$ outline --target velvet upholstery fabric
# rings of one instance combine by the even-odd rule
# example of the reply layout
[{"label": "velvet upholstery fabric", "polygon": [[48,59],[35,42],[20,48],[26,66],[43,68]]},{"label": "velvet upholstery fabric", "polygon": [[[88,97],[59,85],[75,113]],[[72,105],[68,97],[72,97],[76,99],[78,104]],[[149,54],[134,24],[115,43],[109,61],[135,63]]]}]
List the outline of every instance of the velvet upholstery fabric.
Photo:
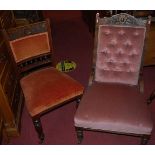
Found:
[{"label": "velvet upholstery fabric", "polygon": [[107,82],[120,83],[132,85],[137,85],[141,63],[142,56],[144,43],[145,33],[145,27],[116,26],[112,25],[101,25],[99,26],[98,35],[97,55],[96,62],[95,77],[95,81],[102,82]]},{"label": "velvet upholstery fabric", "polygon": [[80,127],[100,130],[109,131],[113,131],[121,133],[148,134],[150,134],[152,130],[152,122],[150,114],[147,106],[143,96],[135,86],[130,86],[118,84],[109,84],[94,82],[88,89],[84,94],[74,118],[75,125],[76,127]]},{"label": "velvet upholstery fabric", "polygon": [[43,33],[42,33],[31,35],[24,37],[22,37],[22,38],[11,41],[10,42],[11,49],[13,53],[15,60],[17,63],[21,61],[29,58],[32,57],[42,54],[49,53],[50,51],[49,41],[48,34],[49,33],[45,32]]},{"label": "velvet upholstery fabric", "polygon": [[44,69],[40,70],[39,70],[32,73],[21,79],[20,83],[25,97],[25,103],[27,108],[29,112],[32,117],[36,115],[60,104],[79,95],[82,95],[84,88],[80,83],[73,79],[69,76],[68,75],[61,72],[52,67]]}]

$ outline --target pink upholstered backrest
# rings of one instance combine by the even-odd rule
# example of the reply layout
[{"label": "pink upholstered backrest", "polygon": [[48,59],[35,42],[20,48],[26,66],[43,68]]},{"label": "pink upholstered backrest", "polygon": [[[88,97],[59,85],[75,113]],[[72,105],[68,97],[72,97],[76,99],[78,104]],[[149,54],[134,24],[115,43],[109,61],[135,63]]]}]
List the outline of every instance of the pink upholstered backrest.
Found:
[{"label": "pink upholstered backrest", "polygon": [[14,56],[16,62],[19,62],[26,59],[33,57],[50,52],[50,48],[49,41],[48,33],[46,32],[42,32],[44,33],[40,33],[27,36],[21,37],[20,39],[16,39],[12,41],[10,41],[10,46]]},{"label": "pink upholstered backrest", "polygon": [[119,83],[133,85],[137,85],[139,76],[140,69],[144,43],[145,36],[145,32],[146,30],[144,26],[143,27],[137,26],[132,26],[114,25],[110,24],[112,25],[99,25],[98,34],[97,38],[98,37],[96,58],[95,77],[95,81],[102,82]]}]

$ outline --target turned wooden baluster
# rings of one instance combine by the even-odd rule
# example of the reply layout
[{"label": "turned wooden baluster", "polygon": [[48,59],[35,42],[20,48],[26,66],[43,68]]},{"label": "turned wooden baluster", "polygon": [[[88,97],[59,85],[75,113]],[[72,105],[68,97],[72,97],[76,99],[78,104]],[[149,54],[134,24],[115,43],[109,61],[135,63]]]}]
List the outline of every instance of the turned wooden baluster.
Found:
[{"label": "turned wooden baluster", "polygon": [[33,123],[36,130],[38,134],[38,136],[40,140],[40,144],[42,144],[44,140],[44,135],[41,122],[40,119],[41,118],[33,118]]}]

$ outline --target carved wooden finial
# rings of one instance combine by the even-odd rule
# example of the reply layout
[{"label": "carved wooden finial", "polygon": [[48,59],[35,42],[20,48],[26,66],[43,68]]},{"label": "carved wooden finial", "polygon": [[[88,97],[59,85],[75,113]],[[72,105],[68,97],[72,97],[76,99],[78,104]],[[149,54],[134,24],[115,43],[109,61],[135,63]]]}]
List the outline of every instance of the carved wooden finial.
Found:
[{"label": "carved wooden finial", "polygon": [[101,14],[97,13],[96,14],[96,23],[100,22],[99,21],[99,15]]},{"label": "carved wooden finial", "polygon": [[153,17],[149,16],[148,17],[148,23],[150,26],[151,22],[151,18]]}]

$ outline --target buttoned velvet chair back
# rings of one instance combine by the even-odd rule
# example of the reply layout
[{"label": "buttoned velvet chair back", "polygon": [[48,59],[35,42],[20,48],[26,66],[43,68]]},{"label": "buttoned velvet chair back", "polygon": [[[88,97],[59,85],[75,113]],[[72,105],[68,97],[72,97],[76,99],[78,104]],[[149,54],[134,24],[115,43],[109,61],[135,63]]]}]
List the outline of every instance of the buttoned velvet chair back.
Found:
[{"label": "buttoned velvet chair back", "polygon": [[39,22],[22,26],[14,28],[8,29],[9,30],[4,30],[3,33],[8,42],[7,41],[10,50],[9,53],[12,58],[13,56],[13,60],[18,67],[20,73],[28,71],[36,67],[42,66],[45,65],[52,63],[51,62],[52,43],[50,34],[51,34],[49,26],[49,21],[48,19],[45,21]]},{"label": "buttoned velvet chair back", "polygon": [[143,55],[145,39],[147,28],[146,30],[147,21],[139,20],[133,17],[126,14],[121,14],[121,16],[119,15],[114,15],[111,19],[107,18],[103,18],[101,19],[97,14],[97,37],[96,54],[95,75],[94,80],[98,82],[113,83],[118,83],[130,85],[136,85],[138,84],[139,76],[143,59]]}]

